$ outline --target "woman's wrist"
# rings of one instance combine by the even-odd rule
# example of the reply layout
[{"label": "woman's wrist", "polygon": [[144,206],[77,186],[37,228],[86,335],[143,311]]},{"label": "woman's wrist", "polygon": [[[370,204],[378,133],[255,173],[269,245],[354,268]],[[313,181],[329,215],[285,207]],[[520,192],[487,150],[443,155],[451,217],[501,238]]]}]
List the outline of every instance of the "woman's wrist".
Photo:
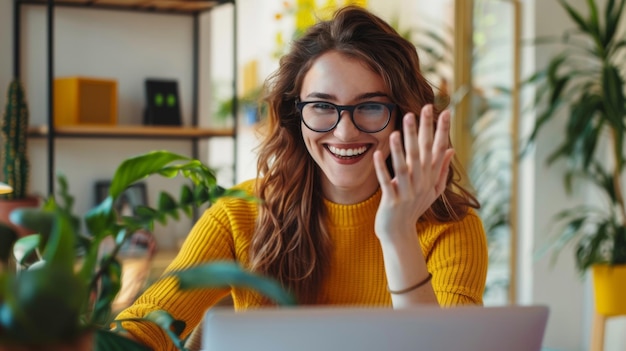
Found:
[{"label": "woman's wrist", "polygon": [[398,246],[403,246],[407,244],[411,244],[417,241],[418,236],[415,224],[411,225],[402,227],[390,228],[386,228],[383,230],[377,230],[376,233],[377,237],[381,244],[381,246],[391,246],[389,247]]},{"label": "woman's wrist", "polygon": [[407,293],[418,289],[422,287],[430,282],[432,278],[432,274],[429,272],[427,276],[423,279],[419,281],[415,284],[406,288],[398,290],[393,290],[388,287],[388,292],[392,294],[398,295]]}]

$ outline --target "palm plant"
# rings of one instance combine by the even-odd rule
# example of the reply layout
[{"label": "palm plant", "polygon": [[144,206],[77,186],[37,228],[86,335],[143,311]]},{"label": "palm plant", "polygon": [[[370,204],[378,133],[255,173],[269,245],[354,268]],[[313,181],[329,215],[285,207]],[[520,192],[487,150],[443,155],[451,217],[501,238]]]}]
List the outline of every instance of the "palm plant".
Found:
[{"label": "palm plant", "polygon": [[[254,200],[249,195],[233,190],[225,190],[217,185],[213,171],[199,161],[165,151],[156,151],[125,160],[117,169],[111,183],[108,197],[86,214],[84,219],[89,235],[81,233],[81,219],[72,214],[73,198],[63,177],[59,178],[59,197],[50,196],[41,209],[25,208],[13,211],[11,219],[22,226],[33,229],[39,233],[21,238],[13,245],[4,245],[16,237],[11,228],[0,225],[1,258],[6,262],[11,253],[15,254],[16,264],[25,268],[16,271],[7,269],[0,271],[0,345],[34,346],[36,350],[45,350],[45,346],[81,340],[87,335],[95,340],[93,344],[96,350],[145,350],[145,348],[118,334],[122,321],[115,321],[115,329],[110,331],[112,303],[120,288],[121,266],[117,254],[126,241],[138,230],[152,230],[155,221],[166,223],[168,218],[177,219],[180,212],[191,216],[193,207],[211,203],[221,196],[239,196]],[[274,281],[249,273],[234,263],[215,262],[171,273],[166,276],[177,276],[181,289],[235,286],[248,287],[256,290],[280,304],[294,304],[293,298]],[[191,180],[194,186],[183,186],[177,199],[162,191],[156,208],[140,207],[132,217],[120,217],[114,209],[113,204],[128,186],[151,175],[160,175],[172,178],[180,174]],[[180,336],[185,322],[175,320],[165,311],[156,311],[142,318],[163,328],[179,349],[184,350],[184,341]],[[100,242],[113,237],[115,245],[111,253],[99,257]]]},{"label": "palm plant", "polygon": [[621,181],[625,164],[624,145],[624,136],[626,132],[626,101],[624,97],[626,70],[624,63],[624,49],[626,45],[626,36],[617,29],[624,14],[625,0],[608,0],[602,13],[595,0],[586,0],[586,14],[577,11],[565,0],[558,1],[569,17],[577,26],[576,30],[566,32],[558,41],[565,48],[550,60],[548,65],[530,78],[529,82],[538,84],[535,105],[538,112],[536,121],[528,142],[535,142],[539,132],[551,121],[565,117],[566,125],[561,142],[546,160],[549,165],[560,159],[568,162],[564,177],[565,189],[571,193],[574,180],[582,180],[594,185],[604,197],[606,203],[602,205],[584,204],[559,212],[554,220],[561,226],[560,234],[549,245],[556,256],[568,243],[575,241],[577,269],[582,273],[595,264],[601,263],[616,264],[626,264],[626,210]]}]

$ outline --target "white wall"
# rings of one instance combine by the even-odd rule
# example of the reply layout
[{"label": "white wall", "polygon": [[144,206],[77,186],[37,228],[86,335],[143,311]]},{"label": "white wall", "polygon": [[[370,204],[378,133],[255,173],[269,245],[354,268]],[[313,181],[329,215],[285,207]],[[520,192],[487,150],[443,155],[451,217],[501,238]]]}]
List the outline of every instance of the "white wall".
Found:
[{"label": "white wall", "polygon": [[[556,121],[545,128],[537,140],[535,152],[522,163],[520,179],[520,235],[523,241],[518,248],[520,257],[522,261],[518,291],[520,303],[529,304],[547,304],[550,308],[550,315],[545,338],[545,347],[557,350],[588,350],[591,323],[592,299],[588,276],[580,277],[575,269],[573,246],[564,250],[554,265],[550,264],[550,255],[539,258],[534,258],[537,249],[545,243],[552,228],[553,216],[561,210],[592,199],[586,188],[577,188],[572,196],[565,194],[562,175],[566,165],[557,163],[546,169],[545,158],[559,144],[563,128],[563,121]],[[574,27],[556,1],[534,0],[536,1],[524,1],[524,39],[553,35],[560,35],[564,29]],[[525,44],[524,49],[523,64],[526,77],[540,67],[543,67],[559,48],[554,46],[532,46]],[[626,329],[622,319],[616,318],[610,320],[607,325],[605,351],[626,349],[624,341]],[[572,0],[568,2],[579,8],[585,7],[585,0]],[[523,128],[528,129],[530,120],[522,120]]]}]

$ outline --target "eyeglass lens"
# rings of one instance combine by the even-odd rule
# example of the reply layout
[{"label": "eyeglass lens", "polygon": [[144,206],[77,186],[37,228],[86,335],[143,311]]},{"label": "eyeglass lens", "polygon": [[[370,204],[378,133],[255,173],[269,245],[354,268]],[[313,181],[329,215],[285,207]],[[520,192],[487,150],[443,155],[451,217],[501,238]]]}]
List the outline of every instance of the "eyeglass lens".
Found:
[{"label": "eyeglass lens", "polygon": [[352,112],[352,119],[357,128],[366,132],[377,132],[385,128],[389,120],[391,113],[390,109],[385,104],[379,103],[363,103],[352,106],[345,106],[339,109],[333,104],[325,102],[313,102],[304,104],[302,108],[302,118],[307,127],[315,131],[325,132],[334,128],[338,123],[341,116],[341,110],[347,110]]}]

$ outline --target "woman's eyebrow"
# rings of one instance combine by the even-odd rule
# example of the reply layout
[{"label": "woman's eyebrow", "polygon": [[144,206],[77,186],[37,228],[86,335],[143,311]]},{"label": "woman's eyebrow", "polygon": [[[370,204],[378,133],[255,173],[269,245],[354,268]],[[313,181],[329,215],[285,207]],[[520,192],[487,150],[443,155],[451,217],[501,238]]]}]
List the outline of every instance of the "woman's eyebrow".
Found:
[{"label": "woman's eyebrow", "polygon": [[312,92],[305,97],[308,98],[314,98],[327,100],[331,100],[335,99],[335,96],[330,94],[318,92]]},{"label": "woman's eyebrow", "polygon": [[[375,92],[368,92],[357,96],[355,100],[364,100],[376,97],[388,97],[387,93],[377,91]],[[328,100],[332,100],[336,99],[334,95],[326,93],[318,92],[312,92],[305,97],[308,98],[314,98]]]},{"label": "woman's eyebrow", "polygon": [[376,91],[378,92],[370,92],[362,94],[358,96],[357,97],[358,100],[363,100],[375,97],[387,97],[388,99],[388,95],[386,93]]}]

